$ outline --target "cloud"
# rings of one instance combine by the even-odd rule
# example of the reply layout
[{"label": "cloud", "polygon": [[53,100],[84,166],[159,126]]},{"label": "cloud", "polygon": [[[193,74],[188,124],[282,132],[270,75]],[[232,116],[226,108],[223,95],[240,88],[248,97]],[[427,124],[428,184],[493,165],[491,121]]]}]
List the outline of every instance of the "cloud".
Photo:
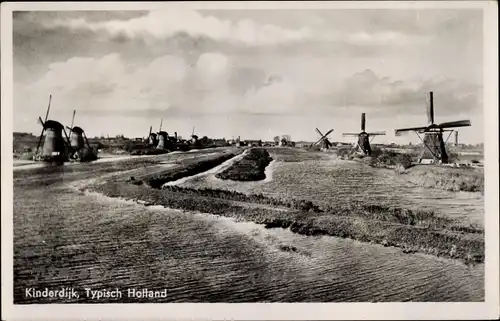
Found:
[{"label": "cloud", "polygon": [[244,44],[257,45],[299,41],[309,36],[309,31],[305,28],[295,30],[284,28],[270,24],[260,25],[250,19],[245,19],[235,22],[218,19],[212,16],[204,16],[197,11],[183,10],[167,10],[163,11],[151,11],[147,15],[126,20],[114,20],[98,22],[91,22],[84,18],[58,19],[45,22],[45,26],[50,28],[59,27],[65,27],[77,30],[90,30],[94,32],[106,32],[112,35],[122,35],[132,38],[152,37],[158,39],[171,37],[178,33],[186,33],[194,37],[205,36],[217,40],[233,41]]},{"label": "cloud", "polygon": [[[161,56],[144,64],[129,64],[120,55],[115,53],[96,58],[78,57],[49,65],[49,70],[37,81],[29,85],[16,85],[16,105],[34,111],[49,93],[53,94],[59,109],[70,110],[77,109],[84,113],[94,113],[104,109],[108,114],[140,116],[142,112],[149,115],[152,111],[177,115],[236,114],[302,115],[310,113],[330,115],[337,113],[343,108],[360,108],[407,115],[424,114],[425,98],[428,91],[435,92],[436,115],[447,116],[458,113],[479,112],[482,105],[482,88],[454,80],[442,78],[396,80],[378,75],[369,69],[344,77],[340,74],[335,82],[323,81],[328,78],[316,74],[305,79],[310,84],[304,87],[304,74],[281,69],[282,74],[242,64],[236,57],[230,57],[218,52],[208,52],[200,55],[195,63],[190,63],[181,57],[170,55]],[[327,68],[323,73],[330,73]]]},{"label": "cloud", "polygon": [[392,80],[387,77],[379,77],[372,70],[369,69],[356,73],[344,81],[343,85],[332,94],[332,98],[337,105],[352,106],[365,106],[382,110],[398,112],[406,114],[419,114],[424,112],[427,92],[434,91],[435,112],[447,116],[459,113],[480,111],[482,104],[482,92],[481,87],[446,78],[433,78],[425,80]]},{"label": "cloud", "polygon": [[355,46],[382,46],[386,45],[403,46],[410,44],[424,44],[429,42],[429,37],[422,35],[416,35],[404,34],[394,30],[375,30],[363,29],[355,31],[346,31],[318,26],[314,27],[284,27],[270,23],[260,23],[248,18],[233,20],[218,18],[212,15],[204,15],[203,11],[183,10],[174,9],[150,11],[148,14],[126,20],[122,18],[106,21],[92,21],[85,17],[58,17],[54,19],[44,21],[42,25],[48,28],[68,28],[75,31],[91,31],[99,35],[108,34],[115,42],[124,42],[128,39],[148,39],[152,42],[173,37],[179,34],[186,34],[192,37],[204,37],[219,41],[228,42],[240,45],[253,46],[274,45],[306,42],[307,41],[332,42],[339,42]]}]

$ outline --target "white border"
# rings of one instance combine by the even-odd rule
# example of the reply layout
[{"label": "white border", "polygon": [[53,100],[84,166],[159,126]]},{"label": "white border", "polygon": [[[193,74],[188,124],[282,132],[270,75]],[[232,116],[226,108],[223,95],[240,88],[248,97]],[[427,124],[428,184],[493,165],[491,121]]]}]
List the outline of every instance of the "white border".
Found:
[{"label": "white border", "polygon": [[[410,2],[405,1],[391,2],[360,1],[328,2],[179,2],[175,3],[157,2],[89,2],[59,3],[55,2],[1,3],[1,98],[2,106],[1,131],[2,223],[2,315],[4,320],[19,319],[100,319],[106,317],[117,319],[145,318],[234,319],[271,320],[301,319],[320,320],[359,319],[389,320],[403,319],[497,319],[499,315],[499,211],[498,198],[499,192],[498,147],[498,10],[496,1],[432,1]],[[13,77],[12,34],[12,11],[60,10],[148,10],[173,7],[205,9],[367,9],[482,8],[484,20],[484,91],[485,143],[485,208],[486,216],[485,302],[477,303],[324,303],[221,304],[111,304],[39,305],[13,306],[13,264],[12,175]]]}]

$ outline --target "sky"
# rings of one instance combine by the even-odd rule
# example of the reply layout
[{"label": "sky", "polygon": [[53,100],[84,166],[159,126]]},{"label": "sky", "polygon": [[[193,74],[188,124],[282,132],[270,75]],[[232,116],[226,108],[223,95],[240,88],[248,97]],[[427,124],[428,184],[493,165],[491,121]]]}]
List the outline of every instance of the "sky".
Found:
[{"label": "sky", "polygon": [[323,132],[334,129],[329,138],[334,141],[349,141],[353,138],[342,137],[342,132],[360,132],[360,113],[366,113],[366,131],[387,131],[387,136],[377,136],[373,142],[419,142],[415,133],[395,138],[393,129],[427,125],[426,94],[434,91],[435,122],[470,119],[473,127],[460,129],[460,141],[464,143],[483,142],[483,59],[482,12],[477,9],[416,9],[246,10],[201,10],[173,9],[149,11],[48,11],[14,12],[13,33],[14,81],[14,131],[39,134],[38,116],[44,117],[51,93],[52,99],[49,118],[70,126],[73,110],[77,110],[74,125],[82,126],[89,137],[123,134],[128,137],[145,137],[151,125],[157,131],[163,118],[162,130],[187,137],[194,130],[199,136],[272,140],[273,136],[289,134],[293,140],[315,141],[319,138],[315,128]]}]

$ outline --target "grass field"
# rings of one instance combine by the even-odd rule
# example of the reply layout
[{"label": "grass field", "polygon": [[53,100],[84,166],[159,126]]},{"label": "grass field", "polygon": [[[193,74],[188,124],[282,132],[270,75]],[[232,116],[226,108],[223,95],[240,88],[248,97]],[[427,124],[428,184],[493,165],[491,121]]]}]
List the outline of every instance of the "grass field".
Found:
[{"label": "grass field", "polygon": [[[149,174],[141,178],[150,183],[143,185],[137,184],[137,180],[131,182],[124,178],[102,181],[90,189],[112,197],[119,197],[172,208],[220,215],[253,222],[267,226],[288,228],[293,232],[306,235],[328,235],[401,248],[405,252],[418,252],[443,257],[459,259],[468,263],[480,263],[484,261],[484,231],[481,226],[459,221],[439,214],[431,209],[409,208],[378,201],[374,198],[347,202],[315,202],[314,198],[302,198],[291,195],[275,197],[261,193],[243,192],[203,185],[195,187],[164,186],[161,190],[150,188],[152,186],[157,188],[167,182],[193,175],[221,163],[236,154],[228,154],[205,160],[199,160],[194,164],[185,164],[179,169],[164,169],[161,175]],[[298,164],[303,167],[318,165],[319,161],[327,156],[288,149],[269,149],[274,159],[284,164]],[[353,175],[355,171],[340,172],[336,175]],[[315,190],[315,185],[310,185],[311,190]],[[159,179],[158,184],[154,183],[155,179]],[[236,184],[247,184],[243,182]]]}]

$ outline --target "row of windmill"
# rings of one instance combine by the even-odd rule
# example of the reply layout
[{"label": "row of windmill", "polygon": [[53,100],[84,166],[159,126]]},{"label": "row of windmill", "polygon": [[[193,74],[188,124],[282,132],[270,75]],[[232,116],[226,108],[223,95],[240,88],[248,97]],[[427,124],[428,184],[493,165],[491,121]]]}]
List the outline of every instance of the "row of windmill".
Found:
[{"label": "row of windmill", "polygon": [[[97,150],[91,147],[84,131],[81,127],[73,126],[75,117],[76,111],[73,111],[72,123],[70,127],[64,125],[57,121],[48,119],[52,97],[50,94],[48,106],[44,121],[39,116],[38,121],[41,125],[42,129],[38,142],[34,158],[34,160],[48,160],[56,162],[64,162],[68,160],[91,161],[97,159]],[[40,146],[42,150],[40,154]],[[69,134],[66,131],[68,128]]]},{"label": "row of windmill", "polygon": [[[430,92],[428,96],[427,110],[428,124],[422,126],[407,128],[395,129],[395,135],[399,136],[404,133],[413,132],[419,137],[423,144],[423,149],[419,158],[419,162],[426,160],[430,160],[437,163],[449,163],[449,157],[446,148],[446,142],[450,137],[452,132],[455,132],[455,144],[458,144],[458,132],[453,128],[466,127],[471,126],[470,120],[453,121],[436,124],[434,118],[433,92]],[[343,133],[342,136],[358,136],[356,148],[360,150],[364,155],[370,156],[372,151],[370,144],[371,140],[376,136],[385,135],[385,131],[367,132],[365,128],[366,124],[366,116],[364,112],[361,115],[361,132],[357,133]],[[332,128],[324,134],[316,127],[316,132],[320,135],[320,139],[311,145],[316,146],[322,144],[325,149],[330,149],[333,145],[327,137],[333,130]],[[448,138],[444,141],[443,136],[444,132],[449,132]]]},{"label": "row of windmill", "polygon": [[[34,158],[35,161],[46,161],[58,163],[62,163],[66,161],[92,161],[97,159],[98,150],[90,145],[84,130],[80,127],[74,125],[76,111],[74,111],[70,128],[57,121],[48,119],[52,98],[50,94],[48,106],[44,121],[39,117],[38,121],[42,126],[42,131],[40,135]],[[208,138],[204,137],[200,140],[194,131],[194,126],[189,140],[184,140],[175,132],[173,136],[169,135],[166,131],[162,130],[163,118],[160,123],[160,127],[157,133],[152,133],[152,125],[150,128],[146,141],[147,148],[153,148],[159,150],[169,151],[174,150],[186,150],[192,147],[199,147],[203,146]]]},{"label": "row of windmill", "polygon": [[186,149],[189,143],[197,145],[198,141],[198,135],[195,135],[195,128],[193,128],[191,135],[191,139],[188,141],[183,140],[182,137],[178,136],[176,131],[173,135],[169,135],[167,131],[162,130],[163,119],[161,119],[160,124],[159,131],[156,133],[152,132],[152,126],[150,126],[149,132],[147,138],[147,143],[148,147],[159,149],[169,150]]}]

